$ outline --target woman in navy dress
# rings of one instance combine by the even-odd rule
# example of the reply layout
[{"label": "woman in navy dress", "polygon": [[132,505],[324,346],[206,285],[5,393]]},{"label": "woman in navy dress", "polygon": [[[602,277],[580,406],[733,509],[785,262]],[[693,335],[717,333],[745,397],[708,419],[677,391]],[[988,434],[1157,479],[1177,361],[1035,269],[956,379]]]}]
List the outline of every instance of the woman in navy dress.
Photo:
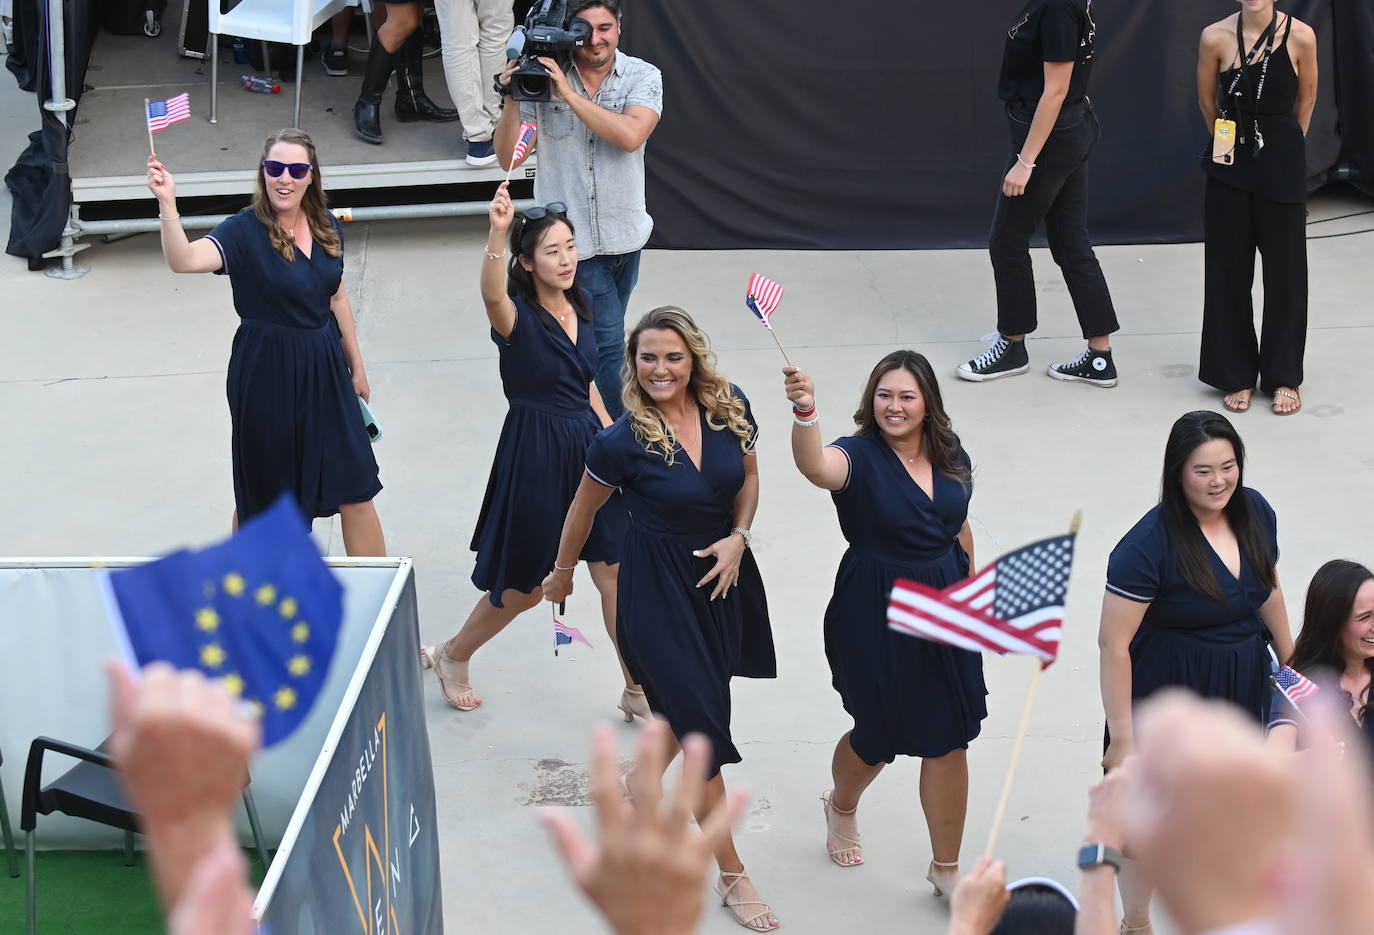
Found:
[{"label": "woman in navy dress", "polygon": [[[530,209],[518,218],[504,182],[491,202],[489,234],[479,283],[493,339],[498,348],[502,386],[509,403],[471,546],[478,555],[471,581],[486,594],[475,605],[461,630],[441,648],[425,648],[424,659],[435,670],[444,697],[454,707],[467,712],[482,704],[469,682],[468,666],[472,655],[520,614],[541,602],[540,586],[557,550],[562,521],[582,475],[588,443],[610,420],[595,384],[596,352],[589,298],[576,279],[578,256],[573,227],[560,204]],[[618,497],[599,516],[581,553],[599,593],[607,631],[615,644],[616,577],[626,518]],[[627,673],[619,706],[627,719],[650,716],[643,692]],[[511,257],[504,278],[500,260],[508,230]]]},{"label": "woman in navy dress", "polygon": [[154,155],[148,158],[148,185],[158,200],[163,253],[172,272],[228,274],[241,323],[234,338],[227,374],[227,395],[231,415],[235,524],[267,509],[284,491],[292,493],[306,518],[340,515],[345,547],[349,555],[385,555],[385,543],[373,500],[382,487],[357,398],[371,399],[348,296],[343,285],[343,235],[336,219],[328,212],[315,148],[308,135],[297,129],[282,129],[267,137],[250,207],[228,218],[203,238],[189,243],[176,210],[174,177]]},{"label": "woman in navy dress", "polygon": [[848,548],[840,564],[824,622],[825,647],[834,685],[855,725],[838,739],[832,759],[833,790],[822,796],[827,824],[827,850],[835,863],[847,868],[863,863],[855,812],[864,790],[898,754],[922,758],[920,794],[934,856],[927,875],[938,896],[951,891],[957,879],[968,788],[967,748],[987,714],[981,654],[896,633],[887,626],[888,593],[899,576],[940,588],[967,577],[972,567],[973,541],[966,514],[972,492],[971,463],[945,412],[935,375],[924,355],[901,349],[884,357],[873,369],[854,417],[857,432],[822,447],[812,379],[796,367],[785,367],[785,389],[793,405],[792,447],[797,468],[815,485],[831,492]]},{"label": "woman in navy dress", "polygon": [[[600,508],[620,489],[631,517],[621,565],[617,611],[620,648],[631,673],[642,683],[652,710],[670,724],[677,744],[689,733],[700,733],[712,741],[713,759],[699,818],[703,820],[726,795],[720,766],[742,760],[730,736],[731,676],[775,678],[776,664],[764,588],[748,545],[760,490],[754,445],[758,433],[746,398],[719,373],[706,337],[683,310],[664,306],[645,315],[627,338],[623,416],[595,439],[587,452],[586,471],[566,518],[554,568],[544,582],[544,597],[559,602],[572,592],[571,570]],[[715,854],[722,875],[715,889],[740,924],[756,931],[770,931],[779,924],[746,875],[731,838]]]},{"label": "woman in navy dress", "polygon": [[[1110,555],[1099,634],[1101,691],[1106,717],[1106,751],[1101,765],[1116,768],[1133,751],[1133,704],[1167,686],[1182,686],[1204,697],[1231,700],[1262,725],[1269,700],[1267,643],[1272,642],[1280,660],[1288,660],[1293,647],[1284,600],[1276,569],[1278,553],[1275,513],[1263,496],[1243,485],[1244,445],[1230,422],[1219,413],[1196,410],[1175,421],[1166,444],[1160,500],[1120,541]],[[1123,932],[1148,931],[1150,889],[1129,860],[1120,877],[1124,913]]]},{"label": "woman in navy dress", "polygon": [[[1374,572],[1356,562],[1337,559],[1327,562],[1315,573],[1307,592],[1302,627],[1295,643],[1289,665],[1300,673],[1308,676],[1322,671],[1335,673],[1344,702],[1363,740],[1366,755],[1374,754],[1374,647]],[[1281,749],[1296,750],[1307,745],[1307,738],[1301,735],[1305,719],[1277,689],[1271,696],[1268,724],[1270,742]]]}]

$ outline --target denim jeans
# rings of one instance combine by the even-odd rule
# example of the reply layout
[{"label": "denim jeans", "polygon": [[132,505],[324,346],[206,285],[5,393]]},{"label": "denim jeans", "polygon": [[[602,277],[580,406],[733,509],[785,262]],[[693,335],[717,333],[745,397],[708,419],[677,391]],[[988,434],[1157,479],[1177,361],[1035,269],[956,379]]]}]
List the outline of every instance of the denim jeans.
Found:
[{"label": "denim jeans", "polygon": [[[1085,339],[1110,334],[1119,328],[1108,288],[1087,234],[1087,163],[1100,138],[1100,126],[1089,104],[1085,102],[1063,112],[1036,160],[1036,167],[1023,195],[1011,198],[999,192],[989,240],[989,249],[995,277],[998,312],[998,331],[1005,336],[1033,333],[1037,326],[1037,307],[1029,241],[1043,219],[1051,255],[1060,267]],[[1005,168],[1011,169],[1030,129],[1031,114],[1008,108],[1013,150]]]},{"label": "denim jeans", "polygon": [[621,371],[624,360],[625,325],[624,321],[630,296],[638,278],[641,250],[626,254],[598,256],[579,261],[578,274],[581,284],[591,294],[593,306],[593,324],[598,352],[598,364],[595,381],[609,414],[614,420],[623,412]]}]

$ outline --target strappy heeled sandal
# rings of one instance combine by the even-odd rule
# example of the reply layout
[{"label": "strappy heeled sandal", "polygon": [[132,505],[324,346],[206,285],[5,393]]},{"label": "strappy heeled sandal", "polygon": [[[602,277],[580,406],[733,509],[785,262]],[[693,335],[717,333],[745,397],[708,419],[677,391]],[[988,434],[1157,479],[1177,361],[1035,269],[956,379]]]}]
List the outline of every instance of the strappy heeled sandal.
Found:
[{"label": "strappy heeled sandal", "polygon": [[1128,926],[1123,918],[1120,924],[1119,931],[1122,935],[1153,935],[1152,923],[1148,922],[1139,926]]},{"label": "strappy heeled sandal", "polygon": [[[830,822],[831,812],[848,817],[856,813],[857,807],[848,811],[842,810],[833,804],[833,789],[821,795],[828,835],[826,848],[830,858],[837,866],[848,868],[862,865],[863,859],[860,836],[851,837],[834,829]],[[839,847],[831,847],[829,841],[832,837],[841,840],[845,846]],[[839,855],[853,852],[849,860],[842,860]]]},{"label": "strappy heeled sandal", "polygon": [[[714,890],[721,899],[721,905],[731,910],[734,917],[738,924],[753,931],[762,932],[771,932],[780,927],[781,923],[776,921],[770,906],[761,900],[741,900],[730,902],[730,895],[741,880],[749,879],[746,872],[731,872],[721,871],[720,878],[715,885]],[[741,916],[738,910],[741,906],[762,906],[759,912],[747,917]],[[728,880],[728,885],[722,886]]]},{"label": "strappy heeled sandal", "polygon": [[[442,695],[449,705],[461,711],[471,711],[482,704],[482,700],[475,692],[469,682],[468,663],[458,662],[450,658],[442,648],[433,646],[421,646],[421,655],[424,667],[434,669]],[[463,701],[465,697],[472,700]]]},{"label": "strappy heeled sandal", "polygon": [[623,692],[617,707],[624,715],[625,723],[631,723],[637,715],[647,722],[652,716],[652,712],[646,698],[644,691],[627,687]]},{"label": "strappy heeled sandal", "polygon": [[932,859],[926,877],[927,881],[931,883],[936,897],[942,897],[947,895],[934,878],[935,874],[936,868],[948,869],[958,867],[959,861],[949,862],[944,862]]}]

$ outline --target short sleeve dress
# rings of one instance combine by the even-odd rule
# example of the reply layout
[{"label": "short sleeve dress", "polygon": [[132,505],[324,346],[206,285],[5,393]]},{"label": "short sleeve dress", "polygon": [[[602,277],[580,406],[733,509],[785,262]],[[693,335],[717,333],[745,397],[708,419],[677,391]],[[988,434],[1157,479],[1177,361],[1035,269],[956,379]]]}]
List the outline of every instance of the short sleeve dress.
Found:
[{"label": "short sleeve dress", "polygon": [[[701,410],[702,448],[700,470],[679,445],[673,464],[637,440],[628,414],[598,435],[587,451],[586,472],[595,482],[622,490],[630,518],[618,580],[617,631],[621,655],[633,678],[642,684],[651,709],[665,718],[679,740],[692,731],[704,734],[713,744],[712,778],[723,764],[742,760],[730,733],[730,677],[775,678],[776,663],[765,591],[752,551],[744,550],[737,586],[712,602],[709,587],[695,587],[716,561],[691,554],[727,536],[733,525],[734,503],[745,477],[741,439],[726,428],[713,429]],[[744,401],[750,426],[756,425],[743,393],[733,387],[734,395]]]},{"label": "short sleeve dress", "polygon": [[[902,577],[941,588],[968,576],[970,560],[956,538],[966,519],[972,486],[933,471],[933,499],[911,478],[898,456],[880,436],[845,436],[832,443],[850,462],[847,486],[831,493],[848,547],[836,575],[833,595],[824,616],[824,639],[834,687],[855,723],[849,741],[856,755],[870,765],[892,761],[900,754],[933,759],[965,747],[978,734],[987,712],[981,654],[896,633],[887,626],[888,597],[895,579]],[[961,464],[970,467],[969,457],[961,451]]]},{"label": "short sleeve dress", "polygon": [[218,273],[228,275],[240,324],[233,340],[226,384],[232,427],[232,457],[235,498],[240,523],[271,506],[283,491],[292,493],[306,518],[334,515],[342,504],[370,501],[383,489],[342,347],[340,330],[329,303],[342,281],[344,256],[332,257],[316,242],[307,258],[298,247],[289,261],[272,246],[268,230],[248,208],[224,220],[206,236],[220,251],[222,263]]},{"label": "short sleeve dress", "polygon": [[[554,564],[563,521],[583,474],[587,447],[602,425],[590,405],[589,387],[594,375],[597,350],[591,322],[579,321],[575,343],[546,309],[534,307],[519,297],[511,297],[517,311],[513,329],[504,339],[493,329],[490,335],[498,348],[501,379],[509,407],[501,432],[471,547],[478,555],[471,580],[499,608],[506,588],[528,592],[539,586]],[[581,558],[591,562],[618,563],[626,522],[623,504],[618,494],[599,512]]]},{"label": "short sleeve dress", "polygon": [[[1149,606],[1130,645],[1133,701],[1143,699],[1168,686],[1186,687],[1206,698],[1229,699],[1262,724],[1270,703],[1268,632],[1258,613],[1272,591],[1260,583],[1242,551],[1239,577],[1234,576],[1204,540],[1209,561],[1225,599],[1223,604],[1192,588],[1184,579],[1164,524],[1161,505],[1154,507],[1122,539],[1109,556],[1106,587],[1109,592]],[[1244,487],[1239,493],[1247,497],[1275,562],[1278,558],[1276,514],[1260,493]]]}]

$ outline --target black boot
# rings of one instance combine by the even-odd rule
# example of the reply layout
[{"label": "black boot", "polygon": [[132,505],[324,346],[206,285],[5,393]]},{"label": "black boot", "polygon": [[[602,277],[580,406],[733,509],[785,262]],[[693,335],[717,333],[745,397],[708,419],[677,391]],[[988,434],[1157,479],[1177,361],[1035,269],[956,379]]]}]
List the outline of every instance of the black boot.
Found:
[{"label": "black boot", "polygon": [[367,60],[362,87],[354,108],[355,130],[360,138],[370,143],[379,144],[384,141],[380,124],[380,111],[382,96],[396,62],[396,53],[386,51],[379,39],[374,38]]},{"label": "black boot", "polygon": [[460,118],[457,110],[438,106],[424,93],[422,65],[423,57],[420,30],[416,29],[405,41],[399,51],[399,59],[397,67],[397,95],[395,107],[395,117],[401,122],[427,121],[434,122],[451,122]]}]

